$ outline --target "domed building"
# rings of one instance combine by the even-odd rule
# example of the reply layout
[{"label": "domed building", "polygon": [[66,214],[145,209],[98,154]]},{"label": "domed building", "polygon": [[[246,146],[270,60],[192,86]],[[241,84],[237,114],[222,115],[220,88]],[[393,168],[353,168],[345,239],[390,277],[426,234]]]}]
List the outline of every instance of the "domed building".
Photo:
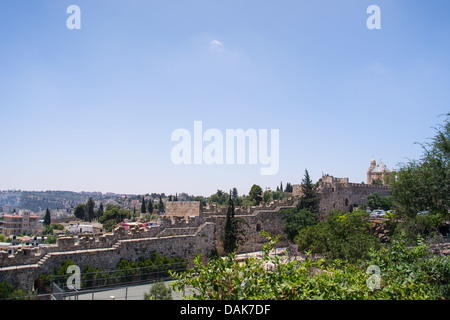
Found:
[{"label": "domed building", "polygon": [[381,184],[385,185],[386,183],[385,179],[388,173],[390,172],[386,165],[381,161],[377,164],[375,158],[371,158],[370,166],[367,172],[367,184]]}]

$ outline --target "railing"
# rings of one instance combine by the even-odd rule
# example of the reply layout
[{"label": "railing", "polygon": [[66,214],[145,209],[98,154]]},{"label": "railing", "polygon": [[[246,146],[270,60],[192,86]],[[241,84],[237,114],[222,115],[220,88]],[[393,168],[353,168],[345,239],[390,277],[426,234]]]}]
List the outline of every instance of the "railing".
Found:
[{"label": "railing", "polygon": [[[125,300],[128,300],[128,288],[146,284],[150,284],[163,281],[168,281],[172,279],[170,275],[169,270],[173,272],[178,272],[185,271],[188,265],[188,261],[177,263],[147,266],[146,267],[122,269],[111,271],[103,271],[80,273],[81,284],[81,288],[77,289],[68,285],[67,281],[71,274],[54,276],[51,277],[51,298],[57,300],[71,300],[73,299],[78,300],[79,295],[92,295],[92,301],[96,293],[107,291],[125,289]],[[41,299],[49,295],[40,295]]]}]

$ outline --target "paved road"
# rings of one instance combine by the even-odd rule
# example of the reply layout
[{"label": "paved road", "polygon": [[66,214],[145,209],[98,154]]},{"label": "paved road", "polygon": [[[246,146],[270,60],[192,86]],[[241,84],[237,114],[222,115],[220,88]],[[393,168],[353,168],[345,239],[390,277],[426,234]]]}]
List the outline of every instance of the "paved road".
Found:
[{"label": "paved road", "polygon": [[[138,285],[125,288],[121,288],[110,290],[103,291],[92,293],[81,294],[78,296],[78,300],[140,300],[144,300],[144,293],[148,292],[153,284],[145,284],[143,285]],[[172,296],[174,300],[182,300],[183,292],[172,291]],[[173,280],[164,282],[167,287],[173,282]],[[72,301],[75,297],[71,297]]]}]

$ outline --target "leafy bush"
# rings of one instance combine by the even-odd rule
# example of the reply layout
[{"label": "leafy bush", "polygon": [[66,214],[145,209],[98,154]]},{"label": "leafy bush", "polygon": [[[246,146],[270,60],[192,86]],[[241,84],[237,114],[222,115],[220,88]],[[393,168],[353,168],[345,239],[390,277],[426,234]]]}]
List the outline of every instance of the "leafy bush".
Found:
[{"label": "leafy bush", "polygon": [[28,293],[20,289],[16,289],[9,283],[5,280],[4,281],[0,283],[0,300],[31,300],[35,298],[35,295],[31,293]]},{"label": "leafy bush", "polygon": [[[370,250],[369,259],[357,264],[347,263],[337,259],[327,263],[323,259],[313,260],[308,253],[304,261],[290,260],[286,257],[270,256],[270,250],[274,248],[277,238],[268,237],[268,242],[263,246],[263,259],[249,258],[242,262],[236,261],[234,253],[220,259],[211,259],[206,265],[202,264],[200,255],[195,258],[196,267],[188,270],[184,273],[172,273],[178,279],[172,286],[178,290],[182,290],[187,286],[192,287],[194,293],[184,298],[198,300],[237,300],[244,299],[275,300],[310,299],[327,300],[436,299],[449,298],[450,263],[448,257],[433,256],[424,244],[414,248],[408,248],[404,242],[398,241],[380,250]],[[380,288],[372,288],[368,284],[372,275],[367,272],[367,268],[373,265],[380,267]]]},{"label": "leafy bush", "polygon": [[360,259],[366,259],[370,248],[378,248],[380,245],[378,238],[371,233],[372,224],[369,220],[370,215],[366,212],[361,210],[345,213],[342,211],[334,210],[330,212],[327,220],[300,230],[294,240],[299,246],[299,250],[304,251],[308,250],[314,253],[321,253],[329,260],[339,259],[354,262]]},{"label": "leafy bush", "polygon": [[285,232],[289,240],[293,241],[301,229],[314,225],[318,223],[317,219],[317,215],[305,209],[295,210],[297,209],[282,209],[281,212],[284,216],[285,221],[285,228],[284,232]]},{"label": "leafy bush", "polygon": [[389,246],[376,250],[370,250],[370,259],[365,263],[379,266],[381,273],[381,289],[378,295],[383,299],[446,299],[450,298],[449,284],[450,276],[450,262],[449,258],[435,255],[430,251],[428,247],[419,237],[417,246],[411,248],[407,247],[407,238],[405,236],[391,242]]},{"label": "leafy bush", "polygon": [[166,287],[166,286],[163,282],[159,282],[152,285],[148,293],[144,293],[144,300],[172,300],[172,291],[170,287]]}]

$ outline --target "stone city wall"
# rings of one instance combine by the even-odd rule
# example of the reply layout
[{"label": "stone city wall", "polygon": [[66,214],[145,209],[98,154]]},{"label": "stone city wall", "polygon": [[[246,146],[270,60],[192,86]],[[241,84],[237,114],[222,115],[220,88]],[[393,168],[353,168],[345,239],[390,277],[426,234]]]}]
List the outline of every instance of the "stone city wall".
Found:
[{"label": "stone city wall", "polygon": [[[150,258],[154,251],[169,258],[178,257],[186,258],[191,261],[196,254],[201,254],[206,258],[214,248],[214,225],[206,222],[199,227],[196,232],[190,235],[180,235],[146,238],[124,238],[107,247],[87,249],[76,244],[73,237],[69,237],[59,238],[57,244],[52,248],[60,250],[49,251],[44,255],[37,256],[38,262],[31,264],[17,264],[13,266],[6,267],[2,265],[0,269],[0,282],[6,280],[15,287],[23,289],[32,289],[35,280],[38,279],[40,274],[47,274],[52,272],[54,267],[59,266],[63,260],[71,260],[82,269],[86,265],[104,270],[114,270],[121,259],[131,260],[135,261],[140,257]],[[19,258],[16,262],[24,260]]]},{"label": "stone city wall", "polygon": [[165,203],[165,214],[163,214],[167,216],[188,217],[201,217],[202,213],[202,205],[200,201],[170,201]]},{"label": "stone city wall", "polygon": [[[382,185],[375,185],[359,183],[350,183],[347,178],[336,178],[332,176],[323,176],[317,186],[317,190],[320,200],[319,208],[320,214],[320,219],[323,220],[328,216],[329,211],[334,209],[348,211],[367,202],[367,196],[377,193],[382,197],[390,196],[390,190],[388,186]],[[297,197],[302,195],[301,185],[293,185],[293,196]]]},{"label": "stone city wall", "polygon": [[[69,259],[82,268],[87,264],[95,268],[110,270],[115,268],[120,259],[135,260],[141,257],[149,257],[154,251],[164,256],[171,257],[176,256],[191,259],[196,253],[200,253],[204,257],[208,257],[215,247],[222,255],[223,251],[222,239],[226,217],[226,207],[207,207],[206,213],[198,202],[193,204],[177,202],[173,202],[168,209],[175,209],[176,215],[172,211],[159,217],[157,225],[145,228],[139,227],[131,227],[129,231],[122,227],[118,227],[111,233],[100,235],[89,234],[81,235],[77,238],[72,236],[58,237],[56,245],[40,245],[36,247],[25,247],[13,253],[0,252],[0,281],[6,280],[18,288],[26,288],[31,289],[35,280],[42,274],[49,273],[63,261]],[[290,198],[268,204],[247,208],[236,207],[236,215],[245,220],[248,224],[245,228],[246,241],[239,248],[238,253],[250,251],[260,250],[266,239],[259,234],[263,230],[274,236],[284,233],[284,220],[280,210],[284,208],[292,208],[295,204],[295,198]],[[280,240],[279,247],[287,244],[285,240]],[[198,210],[198,214],[191,215],[193,209]]]}]

